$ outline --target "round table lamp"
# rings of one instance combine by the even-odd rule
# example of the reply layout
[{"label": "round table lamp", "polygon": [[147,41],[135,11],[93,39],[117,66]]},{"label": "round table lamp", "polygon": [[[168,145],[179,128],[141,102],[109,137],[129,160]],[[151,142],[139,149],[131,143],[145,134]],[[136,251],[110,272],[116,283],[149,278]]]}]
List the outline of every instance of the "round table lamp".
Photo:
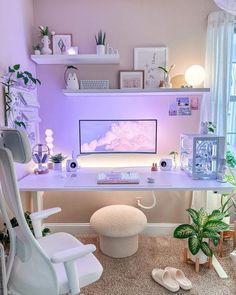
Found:
[{"label": "round table lamp", "polygon": [[198,86],[202,84],[205,78],[205,71],[203,67],[199,65],[192,65],[186,70],[185,75],[185,80],[189,87],[194,87]]},{"label": "round table lamp", "polygon": [[236,0],[214,0],[214,1],[218,7],[219,7],[227,12],[232,14],[235,15],[236,15]]}]

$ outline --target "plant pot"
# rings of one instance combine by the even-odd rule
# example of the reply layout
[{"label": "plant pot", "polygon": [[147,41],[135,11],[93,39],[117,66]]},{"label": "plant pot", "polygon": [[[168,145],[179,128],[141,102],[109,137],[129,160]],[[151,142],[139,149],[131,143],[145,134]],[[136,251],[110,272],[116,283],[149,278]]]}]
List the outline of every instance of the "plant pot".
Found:
[{"label": "plant pot", "polygon": [[43,45],[43,49],[42,47],[41,52],[43,55],[48,55],[52,54],[52,51],[49,47],[49,45],[51,42],[49,38],[49,36],[43,36],[42,40],[41,41]]},{"label": "plant pot", "polygon": [[196,262],[197,258],[199,258],[199,264],[203,264],[207,262],[208,258],[202,251],[203,250],[199,250],[199,252],[195,255],[193,255],[189,250],[189,255],[190,259],[194,262]]},{"label": "plant pot", "polygon": [[36,55],[40,55],[41,54],[40,50],[35,50],[34,53]]},{"label": "plant pot", "polygon": [[172,88],[172,85],[170,75],[167,74],[165,78],[165,87],[168,88]]},{"label": "plant pot", "polygon": [[105,53],[105,46],[103,45],[97,45],[96,47],[96,51],[97,55],[104,55]]},{"label": "plant pot", "polygon": [[62,171],[62,163],[54,163],[53,166],[55,171]]}]

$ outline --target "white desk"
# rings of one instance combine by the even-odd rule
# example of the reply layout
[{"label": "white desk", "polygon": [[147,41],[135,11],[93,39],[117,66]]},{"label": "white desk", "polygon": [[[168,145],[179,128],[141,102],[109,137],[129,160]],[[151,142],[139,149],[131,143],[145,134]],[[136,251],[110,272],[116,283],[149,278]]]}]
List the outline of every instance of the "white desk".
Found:
[{"label": "white desk", "polygon": [[[224,192],[231,191],[234,187],[228,183],[220,183],[214,180],[194,180],[181,170],[151,172],[149,168],[136,168],[83,168],[79,169],[77,173],[71,173],[51,171],[48,174],[40,175],[31,174],[20,180],[18,184],[20,191],[30,191],[33,199],[33,209],[34,211],[42,209],[42,193],[46,191],[167,191],[176,190],[180,191],[193,190],[208,190]],[[97,184],[97,173],[103,171],[135,171],[139,173],[140,177],[140,184]],[[155,183],[151,184],[147,183],[147,177],[151,177],[155,179]]]}]

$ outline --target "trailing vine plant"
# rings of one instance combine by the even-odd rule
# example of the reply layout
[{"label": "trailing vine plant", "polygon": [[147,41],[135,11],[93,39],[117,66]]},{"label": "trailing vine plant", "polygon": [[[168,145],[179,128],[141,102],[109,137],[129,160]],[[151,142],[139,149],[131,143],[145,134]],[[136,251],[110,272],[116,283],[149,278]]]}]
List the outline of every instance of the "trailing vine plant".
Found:
[{"label": "trailing vine plant", "polygon": [[[11,87],[15,86],[28,87],[36,86],[37,83],[41,85],[41,81],[38,79],[33,77],[32,73],[28,71],[22,71],[20,68],[20,64],[15,64],[15,65],[11,67],[9,65],[8,69],[8,73],[3,76],[1,80],[1,85],[2,83],[5,87],[4,104],[5,102],[5,113],[6,113],[11,110],[11,105],[12,101],[11,96],[11,90],[10,92]],[[24,122],[19,122],[17,123],[23,126],[24,126]],[[5,125],[7,125],[7,120],[5,115]]]}]

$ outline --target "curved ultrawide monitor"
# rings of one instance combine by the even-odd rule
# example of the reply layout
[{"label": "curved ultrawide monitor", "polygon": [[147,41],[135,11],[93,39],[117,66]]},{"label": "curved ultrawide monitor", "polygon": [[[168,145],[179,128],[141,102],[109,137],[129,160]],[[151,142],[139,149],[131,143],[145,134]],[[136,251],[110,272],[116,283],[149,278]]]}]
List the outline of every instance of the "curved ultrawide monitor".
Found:
[{"label": "curved ultrawide monitor", "polygon": [[79,127],[80,151],[81,154],[93,154],[116,153],[148,153],[153,154],[157,153],[157,119],[139,119],[135,120],[79,120]]}]

